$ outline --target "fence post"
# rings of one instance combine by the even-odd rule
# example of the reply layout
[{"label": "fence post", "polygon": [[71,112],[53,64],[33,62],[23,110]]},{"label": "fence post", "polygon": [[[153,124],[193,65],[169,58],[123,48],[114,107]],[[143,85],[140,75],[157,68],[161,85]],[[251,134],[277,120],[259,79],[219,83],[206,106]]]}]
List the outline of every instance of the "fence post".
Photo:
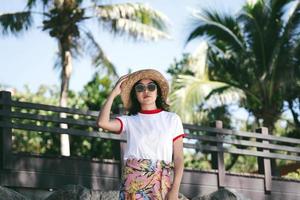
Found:
[{"label": "fence post", "polygon": [[[271,166],[271,162],[269,158],[264,158],[258,157],[258,171],[260,174],[264,174],[264,185],[265,193],[269,194],[270,192],[271,194],[272,185],[272,181]],[[264,127],[262,127],[258,129],[255,131],[264,135],[268,135],[268,128]],[[265,153],[271,152],[270,151],[266,149],[258,148],[258,151],[262,151]],[[265,140],[262,140],[262,143],[265,144],[269,144],[269,141]]]},{"label": "fence post", "polygon": [[7,91],[0,91],[0,112],[2,113],[0,116],[0,122],[1,124],[0,129],[1,139],[0,143],[1,147],[1,164],[3,169],[7,169],[11,168],[10,160],[12,151],[12,138],[11,119],[10,115],[11,111],[11,93]]},{"label": "fence post", "polygon": [[[218,173],[218,188],[222,188],[225,187],[225,170],[224,157],[224,153],[223,151],[219,151],[214,155],[216,155],[216,159],[215,161],[217,165]],[[215,128],[222,129],[223,127],[223,122],[218,120],[216,121],[215,122]],[[217,133],[219,134],[216,134],[217,139],[223,138],[224,137],[223,134]],[[222,142],[218,142],[217,145],[218,148],[223,148],[223,144]]]}]

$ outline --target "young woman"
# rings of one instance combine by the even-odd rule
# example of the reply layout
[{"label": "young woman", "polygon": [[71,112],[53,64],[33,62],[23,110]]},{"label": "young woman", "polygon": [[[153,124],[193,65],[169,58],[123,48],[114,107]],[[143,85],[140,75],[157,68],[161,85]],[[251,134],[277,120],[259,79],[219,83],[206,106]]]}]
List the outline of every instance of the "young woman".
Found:
[{"label": "young woman", "polygon": [[[127,142],[124,157],[124,163],[125,163],[120,194],[120,200],[133,200],[137,199],[150,200],[177,200],[183,172],[183,139],[184,134],[181,120],[177,114],[167,111],[168,107],[166,101],[169,89],[168,83],[161,73],[152,69],[145,69],[121,77],[112,91],[102,108],[97,121],[97,125],[104,129],[121,134],[126,134]],[[128,112],[128,115],[121,116],[115,119],[110,119],[110,114],[111,108],[114,98],[120,94],[125,108]],[[172,167],[174,162],[174,175],[173,182],[171,185],[170,174]]]}]

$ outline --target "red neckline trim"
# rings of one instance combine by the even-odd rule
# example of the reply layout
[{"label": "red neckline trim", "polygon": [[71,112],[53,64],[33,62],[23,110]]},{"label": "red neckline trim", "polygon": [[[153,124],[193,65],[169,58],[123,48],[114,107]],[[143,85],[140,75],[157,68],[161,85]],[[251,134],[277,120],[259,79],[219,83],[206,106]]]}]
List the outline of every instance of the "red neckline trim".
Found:
[{"label": "red neckline trim", "polygon": [[152,110],[142,110],[138,113],[147,114],[154,114],[158,113],[162,111],[162,109],[156,109]]}]

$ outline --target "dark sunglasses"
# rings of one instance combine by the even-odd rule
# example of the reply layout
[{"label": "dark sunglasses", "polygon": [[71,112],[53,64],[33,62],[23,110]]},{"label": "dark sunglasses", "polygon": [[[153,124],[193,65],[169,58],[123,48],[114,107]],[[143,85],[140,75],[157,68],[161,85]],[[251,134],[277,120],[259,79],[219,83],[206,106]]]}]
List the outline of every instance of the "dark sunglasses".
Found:
[{"label": "dark sunglasses", "polygon": [[157,85],[154,83],[152,82],[146,85],[139,83],[136,85],[135,86],[135,91],[138,92],[143,92],[147,89],[148,91],[152,91],[151,92],[156,90],[157,89]]}]

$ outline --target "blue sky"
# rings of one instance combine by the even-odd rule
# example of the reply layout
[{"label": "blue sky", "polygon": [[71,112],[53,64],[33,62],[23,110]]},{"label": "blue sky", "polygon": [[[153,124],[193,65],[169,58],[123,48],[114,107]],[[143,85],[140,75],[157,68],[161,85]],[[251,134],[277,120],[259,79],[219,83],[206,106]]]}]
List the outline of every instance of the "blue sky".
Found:
[{"label": "blue sky", "polygon": [[[98,27],[92,26],[90,28],[96,36],[97,40],[101,45],[108,56],[117,68],[118,75],[122,75],[127,73],[129,69],[136,70],[149,67],[157,69],[163,73],[168,77],[166,71],[175,58],[180,58],[183,52],[190,52],[196,47],[197,41],[185,47],[185,40],[191,29],[189,10],[192,8],[207,8],[221,10],[227,12],[236,13],[241,7],[246,0],[235,0],[233,1],[219,0],[150,0],[138,2],[146,2],[152,7],[166,14],[171,21],[171,25],[170,32],[173,39],[159,41],[154,43],[150,42],[145,43],[131,42],[126,38],[112,37],[106,32],[102,32]],[[34,91],[42,84],[51,85],[60,85],[59,72],[53,68],[55,61],[55,54],[57,51],[57,45],[55,41],[49,37],[47,32],[41,31],[39,24],[35,24],[33,29],[16,38],[12,36],[0,38],[0,84],[4,84],[22,90],[25,84],[29,85],[29,88]],[[84,85],[90,80],[96,69],[92,66],[88,57],[83,57],[74,61],[73,72],[70,83],[70,89],[77,91],[82,90]],[[1,0],[0,9],[0,13],[11,11],[18,11],[23,9],[26,1],[14,0]],[[119,0],[117,1],[104,1],[113,3],[120,2],[129,2]],[[132,3],[138,1],[128,1]]]}]

